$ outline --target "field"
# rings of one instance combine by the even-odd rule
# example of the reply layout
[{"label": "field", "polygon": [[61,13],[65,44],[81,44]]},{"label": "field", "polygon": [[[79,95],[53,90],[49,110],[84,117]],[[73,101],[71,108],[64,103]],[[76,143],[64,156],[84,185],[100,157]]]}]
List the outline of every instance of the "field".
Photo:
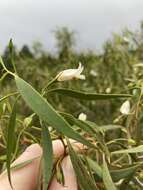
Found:
[{"label": "field", "polygon": [[[65,147],[65,154],[69,154],[77,177],[79,189],[85,190],[102,189],[113,190],[117,189],[124,190],[139,190],[143,188],[143,131],[142,127],[143,123],[143,78],[143,23],[141,23],[139,31],[133,32],[127,29],[123,30],[122,34],[113,34],[111,39],[107,40],[104,44],[102,51],[98,53],[94,51],[78,52],[75,51],[76,42],[75,33],[66,28],[62,28],[55,31],[55,36],[57,43],[57,53],[53,54],[45,51],[40,43],[35,43],[31,49],[25,44],[19,51],[14,45],[14,39],[10,41],[0,60],[0,90],[0,170],[3,171],[6,167],[10,179],[11,170],[10,165],[21,153],[29,144],[38,143],[43,147],[43,162],[44,166],[43,173],[44,181],[43,188],[46,190],[50,179],[53,174],[58,173],[57,177],[60,182],[64,184],[64,177],[61,170],[60,163],[60,159],[54,163],[56,167],[52,165],[52,150],[51,141],[57,139],[61,140]],[[85,150],[77,154],[72,147],[69,139],[73,139],[82,143],[85,145]],[[49,166],[51,168],[47,174],[44,169]],[[22,163],[19,167],[23,167],[30,162],[26,163]],[[83,180],[86,176],[87,181]],[[52,168],[58,168],[53,171]]]}]

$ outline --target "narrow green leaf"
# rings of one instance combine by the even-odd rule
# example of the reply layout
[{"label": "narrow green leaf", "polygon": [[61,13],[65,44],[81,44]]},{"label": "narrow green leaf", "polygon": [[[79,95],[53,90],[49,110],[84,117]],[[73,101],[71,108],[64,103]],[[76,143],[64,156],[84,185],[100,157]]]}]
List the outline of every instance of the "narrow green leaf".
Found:
[{"label": "narrow green leaf", "polygon": [[13,149],[14,147],[13,148],[14,144],[14,140],[15,134],[14,135],[15,130],[16,120],[16,101],[13,107],[9,122],[7,132],[7,149],[6,153],[7,157],[6,162],[6,166],[8,175],[8,179],[12,189],[13,189],[12,186],[11,177],[10,166],[12,158]]},{"label": "narrow green leaf", "polygon": [[90,121],[85,121],[85,122],[94,128],[100,130],[98,131],[105,132],[111,130],[120,129],[125,128],[123,126],[119,125],[112,125],[114,124],[104,125],[99,126],[95,123]]},{"label": "narrow green leaf", "polygon": [[104,131],[105,132],[111,130],[115,130],[125,128],[123,126],[119,125],[114,125],[110,124],[108,125],[104,125],[100,126],[100,130]]},{"label": "narrow green leaf", "polygon": [[99,164],[95,161],[94,162],[91,158],[87,157],[86,158],[87,160],[89,165],[93,172],[94,171],[101,179],[102,177],[102,169]]},{"label": "narrow green leaf", "polygon": [[62,133],[62,134],[74,139],[90,147],[94,148],[94,145],[93,145],[83,137],[72,129],[68,122],[59,114],[57,112],[34,88],[22,79],[17,76],[15,76],[16,85],[17,85],[19,91],[26,102],[29,106],[40,118],[40,119],[44,121],[55,128],[58,132]]},{"label": "narrow green leaf", "polygon": [[13,48],[13,44],[12,39],[10,39],[9,43],[9,47],[8,45],[10,53],[12,54]]},{"label": "narrow green leaf", "polygon": [[14,59],[14,54],[13,50],[14,48],[13,44],[12,39],[10,39],[9,44],[9,49],[10,57],[10,61],[13,67],[15,73],[17,73],[14,61],[13,57]]},{"label": "narrow green leaf", "polygon": [[90,135],[95,136],[95,130],[89,126],[89,125],[84,122],[86,121],[82,121],[76,118],[70,114],[65,113],[63,112],[59,112],[67,121],[73,125],[75,125],[79,128],[85,131],[86,133],[87,131]]},{"label": "narrow green leaf", "polygon": [[43,186],[43,190],[47,190],[49,182],[50,179],[52,174],[53,160],[53,155],[52,142],[48,129],[45,125],[46,124],[42,124],[42,139],[43,155],[43,179],[44,177]]},{"label": "narrow green leaf", "polygon": [[82,188],[80,189],[87,190],[96,190],[98,189],[95,183],[89,174],[86,168],[85,167],[85,166],[79,156],[77,155],[69,142],[70,141],[67,141],[68,143],[69,152],[72,164],[76,174],[79,185]]},{"label": "narrow green leaf", "polygon": [[112,154],[117,154],[130,153],[136,153],[143,152],[143,145],[139,145],[139,146],[127,149],[118,150],[111,153]]},{"label": "narrow green leaf", "polygon": [[124,179],[129,177],[130,175],[134,174],[134,171],[135,173],[137,169],[142,165],[143,165],[143,163],[141,164],[137,164],[133,166],[117,170],[111,170],[110,173],[112,177],[113,181],[119,181],[120,179]]},{"label": "narrow green leaf", "polygon": [[[22,162],[11,166],[10,169],[13,171],[20,169],[32,163],[35,159],[40,158],[40,156],[33,158]],[[5,172],[6,174],[5,168],[2,170],[4,174]]]},{"label": "narrow green leaf", "polygon": [[110,175],[110,173],[108,169],[107,163],[106,162],[104,157],[103,162],[103,181],[105,186],[107,190],[117,190],[116,186],[114,184]]},{"label": "narrow green leaf", "polygon": [[58,89],[53,89],[48,91],[48,93],[57,93],[62,95],[67,96],[78,99],[91,100],[104,100],[108,99],[121,98],[127,98],[133,96],[129,94],[106,94],[90,93],[82,91],[78,91],[74,90],[61,88],[56,88]]},{"label": "narrow green leaf", "polygon": [[87,126],[84,126],[88,128],[88,130],[90,130],[92,132],[95,137],[97,142],[99,143],[102,150],[106,155],[109,159],[110,157],[110,153],[107,146],[106,145],[104,141],[103,134],[102,133],[102,129],[101,131],[99,126],[98,128],[96,124],[92,122],[93,123],[94,125],[94,127],[91,123],[91,122],[87,121],[81,121],[81,123],[82,123]]},{"label": "narrow green leaf", "polygon": [[[119,179],[124,179],[131,175],[132,174],[142,165],[143,165],[143,163],[138,163],[140,164],[136,164],[136,165],[125,168],[120,169],[116,170],[110,170],[110,174],[114,182],[121,180]],[[88,157],[86,157],[87,161],[88,161],[89,165],[93,172],[94,172],[99,176],[97,177],[102,178],[103,173],[102,169],[99,164],[95,161]]]},{"label": "narrow green leaf", "polygon": [[97,140],[95,141],[98,141],[102,149],[108,156],[109,158],[110,154],[107,147],[106,148],[105,143],[102,136],[101,132],[100,127],[95,124],[95,123],[87,121],[82,121],[69,114],[68,114],[61,112],[62,115],[71,123],[75,125],[89,134]]}]

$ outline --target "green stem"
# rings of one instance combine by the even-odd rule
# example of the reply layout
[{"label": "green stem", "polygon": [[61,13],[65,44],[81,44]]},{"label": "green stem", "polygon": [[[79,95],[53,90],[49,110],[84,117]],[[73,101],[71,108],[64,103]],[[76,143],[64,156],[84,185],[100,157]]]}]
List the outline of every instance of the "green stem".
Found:
[{"label": "green stem", "polygon": [[57,77],[53,78],[42,90],[42,95],[46,94],[45,93],[45,91],[48,87],[49,89],[49,85],[50,86],[57,81]]},{"label": "green stem", "polygon": [[1,55],[0,58],[0,63],[5,71],[9,74],[13,76],[15,76],[15,74],[8,70],[5,65],[3,61]]},{"label": "green stem", "polygon": [[19,94],[19,92],[15,92],[11,93],[1,98],[0,97],[0,102],[12,96]]}]

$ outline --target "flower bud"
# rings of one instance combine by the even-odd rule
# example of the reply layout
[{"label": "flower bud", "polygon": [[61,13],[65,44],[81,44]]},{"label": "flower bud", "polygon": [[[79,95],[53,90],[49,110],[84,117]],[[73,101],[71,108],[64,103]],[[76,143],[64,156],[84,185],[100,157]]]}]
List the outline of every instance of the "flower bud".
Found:
[{"label": "flower bud", "polygon": [[130,103],[127,99],[127,101],[125,101],[122,105],[120,109],[120,112],[124,115],[128,115],[130,112]]},{"label": "flower bud", "polygon": [[83,113],[80,113],[78,117],[79,120],[85,121],[87,119],[87,115]]}]

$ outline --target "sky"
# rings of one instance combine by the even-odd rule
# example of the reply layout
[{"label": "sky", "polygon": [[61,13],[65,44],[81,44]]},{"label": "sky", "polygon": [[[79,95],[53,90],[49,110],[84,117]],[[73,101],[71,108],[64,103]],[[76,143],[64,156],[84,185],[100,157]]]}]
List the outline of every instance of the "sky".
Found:
[{"label": "sky", "polygon": [[96,50],[101,48],[105,40],[111,37],[112,32],[121,32],[126,26],[130,29],[135,30],[139,28],[139,24],[142,19],[143,21],[143,0],[0,0],[0,49],[4,49],[4,48],[11,37],[19,49],[23,44],[31,45],[35,41],[39,41],[43,44],[44,48],[50,51],[54,51],[55,47],[54,30],[61,27],[66,26],[71,30],[76,31],[77,47],[79,49],[85,50],[88,49]]}]

